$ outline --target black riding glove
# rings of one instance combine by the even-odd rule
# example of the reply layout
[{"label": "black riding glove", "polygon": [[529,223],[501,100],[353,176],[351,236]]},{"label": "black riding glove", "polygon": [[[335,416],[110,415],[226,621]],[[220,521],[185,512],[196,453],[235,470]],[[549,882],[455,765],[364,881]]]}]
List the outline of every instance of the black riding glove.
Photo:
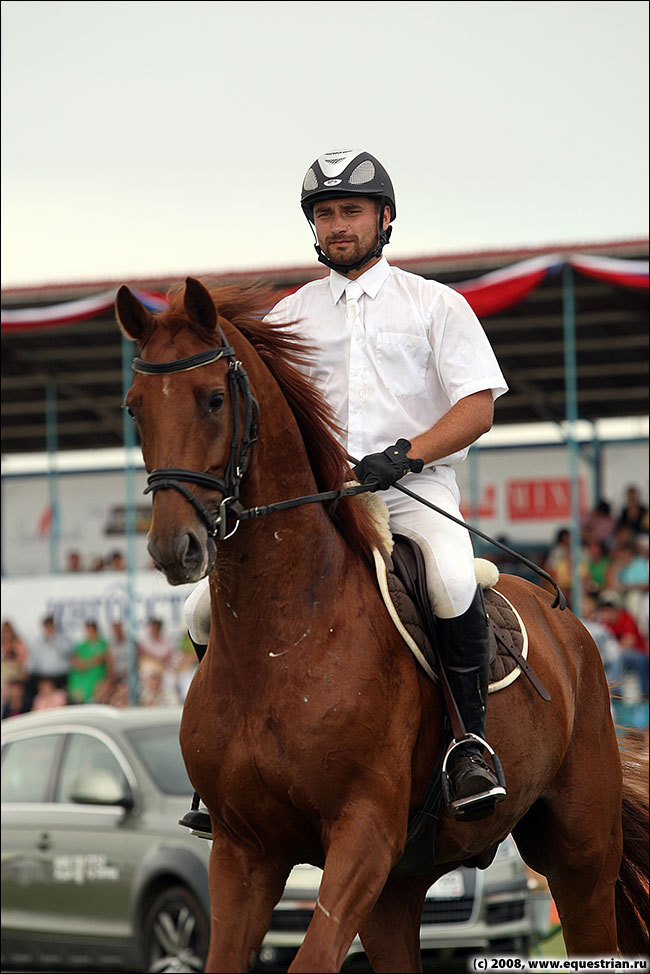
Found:
[{"label": "black riding glove", "polygon": [[372,491],[388,489],[408,472],[419,472],[423,469],[424,463],[422,459],[412,459],[407,456],[407,452],[411,448],[411,444],[407,439],[401,438],[394,445],[387,448],[382,452],[371,454],[364,457],[353,470],[358,482],[369,485],[373,484]]}]

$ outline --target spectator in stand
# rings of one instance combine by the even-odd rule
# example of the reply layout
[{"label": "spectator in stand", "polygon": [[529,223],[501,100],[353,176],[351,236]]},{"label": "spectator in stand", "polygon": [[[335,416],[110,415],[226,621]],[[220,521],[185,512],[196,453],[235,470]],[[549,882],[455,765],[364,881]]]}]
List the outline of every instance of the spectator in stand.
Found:
[{"label": "spectator in stand", "polygon": [[83,568],[81,556],[79,552],[75,550],[72,550],[67,553],[66,560],[66,566],[65,570],[68,572],[79,572],[83,571]]},{"label": "spectator in stand", "polygon": [[147,633],[139,642],[139,656],[140,662],[152,661],[159,664],[166,668],[171,668],[173,660],[173,647],[164,632],[164,626],[162,620],[155,618],[150,618],[147,623]]},{"label": "spectator in stand", "polygon": [[[566,596],[568,604],[571,605],[572,595],[571,539],[569,529],[561,528],[557,533],[555,540],[542,564],[545,570],[550,573]],[[587,570],[587,550],[582,546],[580,556],[581,560],[580,569],[580,577],[584,580]]]},{"label": "spectator in stand", "polygon": [[649,583],[648,534],[639,533],[636,538],[635,544],[627,547],[625,562],[621,567],[618,576],[618,587],[624,594],[631,591],[644,592],[648,591]]},{"label": "spectator in stand", "polygon": [[561,588],[565,588],[570,587],[571,581],[570,552],[570,533],[567,528],[563,528],[558,531],[553,544],[546,556],[544,563],[544,567],[553,577]]},{"label": "spectator in stand", "polygon": [[139,640],[138,649],[138,655],[141,686],[143,695],[145,694],[148,681],[148,676],[152,673],[162,673],[162,679],[165,697],[170,699],[174,697],[178,703],[178,697],[175,687],[175,669],[174,648],[164,632],[164,626],[162,620],[155,618],[149,618],[147,625],[147,631],[145,636]]},{"label": "spectator in stand", "polygon": [[112,552],[107,560],[107,568],[114,571],[126,571],[127,566],[124,558],[121,552],[117,551]]},{"label": "spectator in stand", "polygon": [[610,504],[602,498],[593,510],[587,515],[582,524],[582,535],[586,542],[594,541],[600,543],[604,549],[608,548],[614,537],[616,526],[616,520],[612,513]]},{"label": "spectator in stand", "polygon": [[97,687],[94,699],[98,702],[107,703],[114,706],[126,706],[128,702],[129,656],[129,646],[123,623],[116,621],[111,624],[111,632],[108,643],[108,675],[105,681]]},{"label": "spectator in stand", "polygon": [[17,678],[12,678],[7,682],[1,705],[1,719],[3,720],[10,717],[19,715],[25,712],[25,682]]},{"label": "spectator in stand", "polygon": [[54,681],[56,688],[66,691],[72,651],[71,644],[67,637],[58,631],[53,616],[46,616],[42,622],[42,637],[31,645],[29,663],[30,674],[26,683],[25,704],[26,711],[31,709],[41,679],[50,678]]},{"label": "spectator in stand", "polygon": [[599,600],[598,618],[612,633],[616,638],[621,648],[621,660],[623,677],[628,673],[634,673],[638,680],[641,696],[648,699],[649,665],[648,642],[641,632],[633,616],[624,608],[621,596],[615,592],[605,591],[601,596]]},{"label": "spectator in stand", "polygon": [[111,633],[109,641],[109,651],[111,675],[115,684],[127,681],[129,668],[129,649],[127,637],[122,622],[116,621],[111,624]]},{"label": "spectator in stand", "polygon": [[585,576],[585,592],[597,593],[606,588],[607,573],[611,560],[605,549],[604,543],[594,538],[586,541]]},{"label": "spectator in stand", "polygon": [[605,589],[615,589],[618,570],[618,565],[622,556],[620,555],[621,549],[631,546],[635,547],[635,533],[627,526],[617,526],[615,535],[609,550],[610,564],[617,567],[610,567],[606,580]]},{"label": "spectator in stand", "polygon": [[108,643],[99,633],[97,623],[92,620],[88,620],[85,625],[85,638],[74,647],[68,681],[68,695],[71,703],[87,703],[93,700],[99,685],[106,681],[109,674],[109,666]]},{"label": "spectator in stand", "polygon": [[638,489],[634,486],[629,486],[626,491],[626,502],[621,512],[618,522],[618,527],[626,527],[630,529],[634,535],[643,532],[647,533],[649,529],[648,512],[648,508],[641,503]]},{"label": "spectator in stand", "polygon": [[99,572],[104,570],[104,559],[100,556],[99,556],[92,559],[89,566],[89,572]]},{"label": "spectator in stand", "polygon": [[125,707],[129,706],[129,694],[127,682],[118,683],[111,696],[110,701],[110,705],[116,707]]},{"label": "spectator in stand", "polygon": [[14,680],[25,681],[28,673],[28,667],[29,653],[27,647],[9,620],[2,621],[1,641],[0,688],[1,698],[5,700],[5,690],[8,683]]},{"label": "spectator in stand", "polygon": [[647,644],[649,639],[650,605],[649,594],[647,591],[642,598],[637,619],[637,624],[640,631]]},{"label": "spectator in stand", "polygon": [[36,711],[56,708],[67,705],[68,701],[67,694],[64,690],[57,688],[53,680],[49,678],[42,678],[39,682],[38,691],[34,699],[32,707],[32,711]]},{"label": "spectator in stand", "polygon": [[607,572],[607,589],[612,589],[622,595],[625,607],[635,618],[639,611],[643,594],[648,592],[649,580],[648,546],[647,535],[639,535],[635,543],[625,542],[618,547],[613,554],[610,566]]},{"label": "spectator in stand", "polygon": [[169,682],[165,680],[165,673],[159,665],[151,664],[144,673],[139,702],[141,706],[165,706],[178,704],[179,699]]},{"label": "spectator in stand", "polygon": [[612,683],[618,679],[620,672],[620,666],[621,648],[616,638],[611,631],[598,617],[598,599],[593,595],[588,593],[583,596],[582,605],[582,622],[592,637],[599,651],[608,682]]}]

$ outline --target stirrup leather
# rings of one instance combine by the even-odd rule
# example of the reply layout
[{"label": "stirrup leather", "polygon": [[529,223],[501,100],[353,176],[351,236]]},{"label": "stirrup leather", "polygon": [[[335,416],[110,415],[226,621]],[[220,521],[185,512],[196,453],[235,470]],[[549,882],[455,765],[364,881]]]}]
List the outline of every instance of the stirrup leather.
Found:
[{"label": "stirrup leather", "polygon": [[[460,739],[453,739],[446,752],[442,765],[442,785],[445,802],[451,813],[458,818],[471,817],[473,813],[491,814],[494,810],[495,805],[506,797],[506,786],[504,773],[499,759],[496,753],[484,739],[473,733],[467,733],[465,737]],[[455,750],[472,741],[489,753],[497,781],[497,785],[476,794],[457,799],[452,799],[451,792],[451,781],[447,766],[450,757]]]}]

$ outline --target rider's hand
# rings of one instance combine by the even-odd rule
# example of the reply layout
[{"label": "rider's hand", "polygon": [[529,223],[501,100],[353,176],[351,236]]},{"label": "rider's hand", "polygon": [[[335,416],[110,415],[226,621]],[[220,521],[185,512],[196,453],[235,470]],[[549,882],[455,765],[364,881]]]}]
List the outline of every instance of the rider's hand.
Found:
[{"label": "rider's hand", "polygon": [[383,490],[387,489],[403,477],[408,472],[420,472],[424,465],[423,460],[409,458],[407,454],[412,445],[407,439],[401,438],[394,445],[387,448],[383,452],[371,454],[364,457],[354,469],[354,474],[360,483],[372,485],[372,491]]}]

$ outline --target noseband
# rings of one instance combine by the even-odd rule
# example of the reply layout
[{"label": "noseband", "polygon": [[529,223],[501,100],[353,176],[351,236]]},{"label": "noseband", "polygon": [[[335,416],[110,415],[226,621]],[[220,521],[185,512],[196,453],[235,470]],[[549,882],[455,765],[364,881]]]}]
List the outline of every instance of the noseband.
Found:
[{"label": "noseband", "polygon": [[[231,405],[232,431],[230,454],[223,479],[208,473],[180,468],[163,468],[152,471],[148,476],[145,494],[163,489],[173,489],[182,494],[195,509],[212,537],[226,538],[234,534],[239,524],[239,519],[230,533],[225,533],[228,507],[238,504],[240,485],[248,464],[252,444],[257,440],[259,407],[250,390],[250,382],[241,362],[236,359],[235,351],[227,342],[222,330],[218,329],[223,345],[181,359],[159,363],[150,362],[138,357],[134,358],[132,365],[133,371],[140,374],[156,375],[171,374],[194,369],[224,359],[228,362],[228,381]],[[219,491],[223,495],[216,516],[185,486],[187,482],[206,489]],[[243,418],[240,414],[240,403],[243,403]]]}]

